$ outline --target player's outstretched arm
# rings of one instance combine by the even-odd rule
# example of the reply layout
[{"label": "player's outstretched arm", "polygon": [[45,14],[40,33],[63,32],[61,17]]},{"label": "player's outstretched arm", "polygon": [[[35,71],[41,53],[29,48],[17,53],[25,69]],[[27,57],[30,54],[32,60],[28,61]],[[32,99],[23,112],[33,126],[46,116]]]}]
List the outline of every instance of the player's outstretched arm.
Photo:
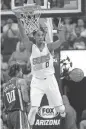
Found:
[{"label": "player's outstretched arm", "polygon": [[63,29],[59,31],[58,38],[60,38],[56,41],[48,44],[48,47],[50,51],[53,50],[58,49],[65,41],[65,32],[64,27]]},{"label": "player's outstretched arm", "polygon": [[18,28],[19,26],[21,40],[22,40],[26,47],[26,50],[27,48],[30,53],[32,47],[32,43],[29,39],[29,38],[25,33],[25,28],[23,27],[22,26],[19,19],[18,20]]}]

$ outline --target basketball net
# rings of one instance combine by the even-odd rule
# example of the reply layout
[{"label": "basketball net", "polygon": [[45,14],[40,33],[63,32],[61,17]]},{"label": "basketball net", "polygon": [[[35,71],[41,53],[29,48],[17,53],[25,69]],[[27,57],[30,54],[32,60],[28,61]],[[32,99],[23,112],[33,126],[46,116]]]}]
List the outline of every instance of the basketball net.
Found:
[{"label": "basketball net", "polygon": [[25,31],[25,33],[27,36],[31,34],[35,31],[39,30],[40,26],[39,25],[39,20],[41,13],[40,14],[41,7],[38,5],[25,5],[27,6],[20,7],[13,10],[13,11],[15,14],[17,18],[21,24]]}]

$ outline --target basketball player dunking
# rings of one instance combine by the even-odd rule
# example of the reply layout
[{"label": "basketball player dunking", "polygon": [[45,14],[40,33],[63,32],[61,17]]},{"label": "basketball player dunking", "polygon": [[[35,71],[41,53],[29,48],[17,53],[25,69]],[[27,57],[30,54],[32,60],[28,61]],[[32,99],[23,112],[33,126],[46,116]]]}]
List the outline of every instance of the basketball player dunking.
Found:
[{"label": "basketball player dunking", "polygon": [[28,42],[29,48],[28,46],[30,54],[31,52],[30,60],[32,76],[31,87],[31,93],[30,91],[31,99],[31,108],[28,117],[31,126],[33,125],[35,120],[35,116],[37,112],[38,108],[40,105],[43,95],[46,94],[49,102],[49,105],[52,106],[56,107],[56,110],[60,112],[61,115],[65,114],[65,108],[63,104],[62,98],[58,87],[58,84],[54,75],[54,70],[53,61],[53,57],[51,53],[54,50],[60,47],[63,42],[64,44],[65,39],[64,35],[64,31],[60,31],[59,34],[59,40],[52,43],[47,44],[44,40],[45,38],[45,36],[43,28],[40,27],[40,29],[34,32],[33,35],[35,40],[35,44],[31,43],[28,38],[25,34],[24,32],[24,28],[22,27],[20,21],[19,23],[19,27],[21,35],[22,41],[27,44]]}]

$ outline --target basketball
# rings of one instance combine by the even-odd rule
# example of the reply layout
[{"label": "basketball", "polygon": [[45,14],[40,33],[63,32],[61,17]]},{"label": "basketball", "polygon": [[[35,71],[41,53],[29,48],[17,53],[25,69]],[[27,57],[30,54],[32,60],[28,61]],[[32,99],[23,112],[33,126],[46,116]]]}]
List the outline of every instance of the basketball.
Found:
[{"label": "basketball", "polygon": [[69,74],[70,79],[75,82],[80,82],[84,77],[84,73],[81,69],[77,68],[76,68],[72,70]]}]

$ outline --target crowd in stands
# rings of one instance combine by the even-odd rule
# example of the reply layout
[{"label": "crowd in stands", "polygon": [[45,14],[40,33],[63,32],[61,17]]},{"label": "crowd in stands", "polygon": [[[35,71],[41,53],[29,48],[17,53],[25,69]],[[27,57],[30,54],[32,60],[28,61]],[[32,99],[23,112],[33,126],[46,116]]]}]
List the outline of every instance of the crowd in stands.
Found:
[{"label": "crowd in stands", "polygon": [[[17,23],[11,19],[3,20],[2,18],[1,27],[1,93],[3,89],[3,84],[8,81],[10,77],[9,78],[8,71],[8,67],[14,63],[16,63],[17,62],[22,68],[24,74],[27,75],[30,73],[30,69],[28,66],[28,61],[30,56],[29,51],[28,53],[25,47],[25,45],[20,39],[20,35]],[[67,17],[66,18],[62,18],[62,22],[61,20],[60,24],[58,18],[53,18],[53,29],[58,31],[56,32],[53,37],[54,41],[58,39],[58,32],[63,26],[65,29],[65,36],[66,40],[61,47],[62,50],[72,50],[86,49],[86,19],[80,18],[74,21],[73,22],[73,18]],[[1,105],[2,112],[1,117],[2,129],[7,129],[6,119],[6,115],[4,111],[3,102],[1,99],[2,102]],[[81,127],[84,126],[86,127],[86,112],[85,110],[82,114],[82,120],[80,124],[80,129],[85,129]],[[5,0],[1,0],[2,4],[2,9],[10,9],[10,4],[8,6]],[[59,58],[58,51],[55,51],[55,55],[54,55],[58,60],[58,65],[59,63]],[[7,3],[11,3],[10,2],[10,0],[7,2]],[[33,41],[33,39],[30,40]],[[4,123],[4,127],[3,125]]]},{"label": "crowd in stands", "polygon": [[[86,49],[86,17],[82,18],[80,18],[74,19],[70,17],[65,17],[67,18],[62,18],[61,22],[59,22],[59,18],[53,18],[53,30],[56,30],[57,32],[58,33],[54,33],[53,36],[54,41],[58,39],[58,34],[59,28],[60,30],[63,26],[65,30],[65,37],[66,41],[65,42],[61,47],[61,49],[77,49],[75,50],[82,49]],[[18,24],[13,21],[12,19],[4,20],[2,18],[1,26],[2,36],[2,40],[6,38],[7,36],[9,39],[12,38],[18,39],[19,37],[19,33]]]},{"label": "crowd in stands", "polygon": [[63,25],[65,29],[65,35],[66,41],[61,47],[61,49],[66,49],[64,50],[69,49],[67,50],[76,49],[74,50],[82,49],[86,49],[86,20],[85,22],[86,18],[85,20],[81,18],[77,19],[73,19],[69,17],[64,18],[62,21],[63,22],[59,24],[59,27],[58,24],[59,22],[57,18],[54,18],[53,20],[55,24],[54,23],[55,29],[57,28],[58,29],[59,28],[60,29]]}]

